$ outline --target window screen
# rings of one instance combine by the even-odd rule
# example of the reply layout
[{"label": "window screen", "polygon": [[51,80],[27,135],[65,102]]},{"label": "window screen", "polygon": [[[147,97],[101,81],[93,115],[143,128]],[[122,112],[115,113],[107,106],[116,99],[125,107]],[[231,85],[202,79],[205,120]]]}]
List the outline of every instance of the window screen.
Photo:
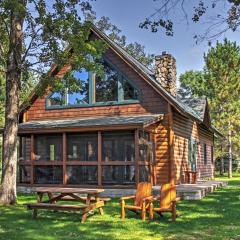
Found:
[{"label": "window screen", "polygon": [[63,177],[62,166],[35,166],[35,183],[40,184],[62,184],[63,182]]},{"label": "window screen", "polygon": [[129,162],[129,161],[133,162],[135,158],[134,155],[134,133],[132,132],[110,132],[108,133],[103,133],[102,137],[103,141],[103,160],[104,162],[113,161],[120,161]]},{"label": "window screen", "polygon": [[68,166],[67,169],[67,184],[97,184],[97,166]]},{"label": "window screen", "polygon": [[34,139],[34,144],[35,160],[38,161],[62,161],[62,135],[36,135]]},{"label": "window screen", "polygon": [[98,140],[97,133],[92,133],[88,134],[68,134],[67,137],[67,159],[69,160],[88,161],[97,161],[98,157]]},{"label": "window screen", "polygon": [[208,145],[204,144],[204,163],[206,166],[207,162],[207,146]]},{"label": "window screen", "polygon": [[115,184],[132,184],[136,181],[135,180],[134,166],[103,166],[102,171],[102,180],[103,184],[110,184],[108,185]]}]

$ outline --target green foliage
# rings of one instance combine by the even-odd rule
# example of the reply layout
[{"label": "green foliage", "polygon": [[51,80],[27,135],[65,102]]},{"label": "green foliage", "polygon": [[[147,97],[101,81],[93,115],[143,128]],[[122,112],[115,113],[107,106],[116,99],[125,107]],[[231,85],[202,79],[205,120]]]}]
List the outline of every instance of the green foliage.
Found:
[{"label": "green foliage", "polygon": [[96,20],[96,16],[93,14],[89,14],[87,17],[88,20],[94,23],[97,27],[99,29],[103,32],[108,35],[108,37],[119,45],[123,48],[132,56],[139,61],[144,65],[151,69],[153,68],[154,56],[154,54],[148,54],[145,50],[145,46],[144,46],[137,42],[131,43],[127,43],[127,39],[125,35],[122,35],[122,31],[115,25],[111,23],[109,18],[104,16],[102,17],[98,20]]},{"label": "green foliage", "polygon": [[[19,194],[18,199],[18,205],[14,206],[1,206],[0,223],[0,239],[6,239],[17,240],[21,239],[32,240],[40,240],[44,239],[55,240],[75,239],[90,240],[137,240],[141,239],[152,240],[172,239],[185,240],[218,240],[237,239],[240,233],[240,206],[239,195],[240,175],[235,175],[229,183],[229,187],[219,189],[213,193],[209,193],[203,200],[197,200],[191,201],[187,200],[181,201],[177,204],[177,209],[179,216],[175,222],[171,222],[169,213],[164,213],[164,218],[154,214],[154,221],[148,221],[142,222],[139,215],[128,211],[125,221],[120,219],[120,208],[118,199],[114,199],[106,204],[103,217],[97,213],[88,217],[87,221],[83,224],[80,223],[80,217],[79,213],[67,212],[68,213],[39,210],[39,215],[37,219],[33,220],[31,214],[23,204],[31,202],[36,202],[36,195]],[[226,180],[225,177],[219,180]]]},{"label": "green foliage", "polygon": [[203,72],[201,71],[196,71],[190,70],[181,75],[180,75],[179,79],[180,83],[180,87],[178,91],[178,95],[179,93],[182,98],[189,98],[193,96],[200,96],[204,95],[205,92],[204,91],[202,85],[204,85],[204,81],[205,81]]},{"label": "green foliage", "polygon": [[[86,68],[97,72],[101,70],[101,66],[93,62],[89,56],[91,56],[96,59],[100,59],[102,54],[106,47],[102,41],[94,39],[89,40],[91,23],[85,22],[82,15],[88,12],[92,12],[90,1],[72,0],[65,1],[59,0],[47,2],[43,0],[38,0],[22,1],[16,0],[14,1],[6,0],[0,2],[0,18],[4,21],[4,26],[0,30],[0,35],[8,35],[8,42],[10,42],[10,37],[9,33],[12,13],[15,12],[20,15],[24,23],[23,28],[23,49],[22,54],[17,60],[19,69],[21,69],[21,85],[28,85],[23,82],[30,80],[28,79],[33,76],[44,78],[44,87],[49,86],[55,87],[57,84],[51,76],[47,71],[54,62],[60,68],[70,61],[72,69]],[[3,66],[6,66],[6,55],[1,55],[0,58]],[[4,48],[6,54],[11,46],[8,46]]]},{"label": "green foliage", "polygon": [[187,25],[191,23],[191,22],[195,24],[199,23],[203,23],[207,27],[202,27],[204,32],[194,36],[196,42],[204,40],[208,40],[210,43],[229,30],[233,32],[237,31],[239,27],[240,23],[240,0],[199,0],[195,1],[175,0],[174,2],[169,0],[152,0],[158,2],[158,5],[152,14],[147,17],[140,23],[139,27],[145,29],[149,29],[154,33],[160,30],[163,30],[167,36],[173,36],[175,24],[179,24],[178,19],[176,16],[176,10],[185,20]]},{"label": "green foliage", "polygon": [[[240,88],[240,48],[235,42],[231,42],[225,39],[223,43],[217,42],[216,46],[210,48],[208,52],[204,56],[205,65],[202,72],[198,72],[190,71],[180,76],[181,86],[190,93],[198,96],[205,95],[209,100],[211,115],[214,125],[227,137],[230,131],[232,135],[234,153],[239,156],[240,152],[239,151],[240,135],[239,131],[240,117],[240,100],[239,96]],[[227,152],[228,144],[222,140],[220,144],[223,152]]]}]

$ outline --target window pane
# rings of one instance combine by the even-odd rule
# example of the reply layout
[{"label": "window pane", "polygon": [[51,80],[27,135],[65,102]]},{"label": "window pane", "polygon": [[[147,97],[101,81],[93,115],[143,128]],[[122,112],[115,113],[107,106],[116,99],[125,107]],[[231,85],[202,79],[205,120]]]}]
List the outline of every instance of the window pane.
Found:
[{"label": "window pane", "polygon": [[150,175],[149,166],[139,166],[139,181],[142,182],[149,182],[150,180]]},{"label": "window pane", "polygon": [[96,91],[96,102],[102,102],[113,101],[117,101],[118,99],[118,72],[107,64],[106,62],[103,63],[104,67],[105,75],[104,79],[103,77],[96,76],[96,81],[95,85]]},{"label": "window pane", "polygon": [[61,106],[65,104],[65,91],[63,92],[56,92],[54,93],[48,98],[47,103],[48,106]]},{"label": "window pane", "polygon": [[31,137],[29,136],[30,137],[26,136],[28,137],[20,137],[20,143],[19,148],[20,146],[19,153],[19,160],[24,161],[30,161],[31,159]]},{"label": "window pane", "polygon": [[35,160],[55,161],[62,161],[62,135],[36,135],[34,139]]},{"label": "window pane", "polygon": [[207,146],[208,145],[204,144],[204,164],[207,164]]},{"label": "window pane", "polygon": [[62,167],[60,166],[38,166],[36,167],[35,168],[35,183],[42,184],[61,184],[63,181],[63,176]]},{"label": "window pane", "polygon": [[102,178],[103,184],[133,184],[135,181],[134,166],[104,166],[102,169]]},{"label": "window pane", "polygon": [[30,166],[28,166],[20,165],[19,168],[19,182],[22,183],[30,183]]},{"label": "window pane", "polygon": [[97,184],[97,166],[68,166],[67,169],[67,184]]},{"label": "window pane", "polygon": [[102,137],[103,139],[103,161],[107,162],[110,161],[123,161],[125,162],[130,161],[134,162],[134,133],[132,132],[111,132],[109,133],[103,133]]},{"label": "window pane", "polygon": [[71,134],[67,135],[67,159],[70,160],[89,161],[97,161],[98,157],[97,140],[98,142],[97,133],[91,133],[89,134]]},{"label": "window pane", "polygon": [[122,87],[123,87],[124,96],[124,100],[137,100],[138,98],[138,91],[125,79],[123,79]]},{"label": "window pane", "polygon": [[68,91],[68,105],[72,105],[87,104],[89,103],[89,74],[86,70],[82,69],[83,70],[75,71],[73,74],[74,79],[77,81],[74,85],[72,91],[70,88]]}]

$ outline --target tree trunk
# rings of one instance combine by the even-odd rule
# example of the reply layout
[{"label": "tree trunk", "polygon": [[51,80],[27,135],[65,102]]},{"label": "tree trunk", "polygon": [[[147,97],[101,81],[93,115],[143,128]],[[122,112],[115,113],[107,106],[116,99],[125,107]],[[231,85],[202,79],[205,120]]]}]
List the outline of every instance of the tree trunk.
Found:
[{"label": "tree trunk", "polygon": [[228,178],[232,178],[232,132],[233,131],[229,130],[228,137],[228,148],[229,146],[228,153],[229,157],[228,172]]},{"label": "tree trunk", "polygon": [[[19,102],[19,96],[21,76],[21,68],[22,46],[22,34],[23,18],[24,14],[19,12],[19,8],[15,6],[17,8],[12,10],[10,17],[10,24],[9,49],[7,59],[6,85],[5,120],[4,136],[3,141],[3,162],[2,183],[0,197],[0,204],[12,204],[16,203],[16,184],[17,162],[17,140],[18,124]],[[19,4],[23,4],[23,0],[19,0]]]}]

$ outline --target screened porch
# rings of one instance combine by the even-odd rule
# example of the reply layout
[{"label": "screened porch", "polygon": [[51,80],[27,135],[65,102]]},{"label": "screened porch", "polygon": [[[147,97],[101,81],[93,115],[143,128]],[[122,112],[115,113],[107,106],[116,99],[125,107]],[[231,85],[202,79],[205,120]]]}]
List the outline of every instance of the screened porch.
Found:
[{"label": "screened porch", "polygon": [[61,129],[51,133],[45,130],[32,132],[27,130],[30,133],[19,133],[19,162],[18,179],[19,185],[51,185],[93,187],[133,186],[142,181],[154,181],[154,143],[152,133],[143,128],[135,128],[133,129],[115,129],[83,131],[79,131],[74,132],[69,129],[61,132]]}]

